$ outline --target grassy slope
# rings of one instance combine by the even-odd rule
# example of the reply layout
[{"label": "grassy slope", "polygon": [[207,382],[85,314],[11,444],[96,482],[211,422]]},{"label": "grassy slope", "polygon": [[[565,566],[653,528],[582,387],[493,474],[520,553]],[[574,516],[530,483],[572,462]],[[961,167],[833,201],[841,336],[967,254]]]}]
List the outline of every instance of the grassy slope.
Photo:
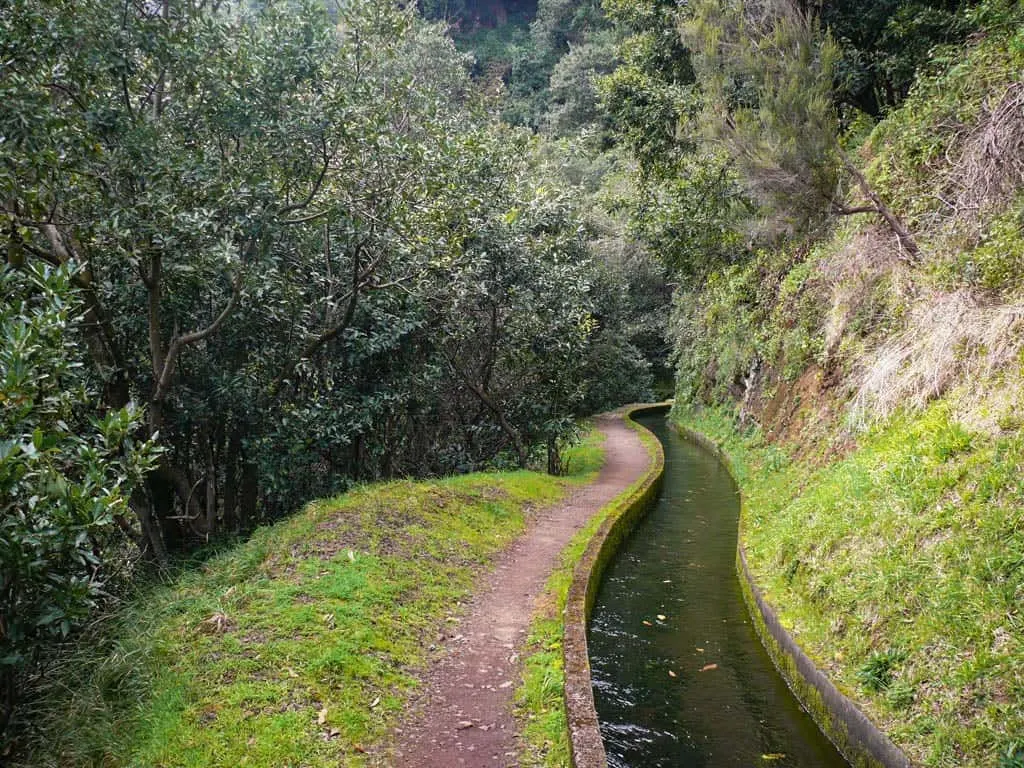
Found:
[{"label": "grassy slope", "polygon": [[529,508],[558,500],[571,485],[592,477],[603,457],[593,437],[571,455],[572,477],[562,480],[534,473],[479,474],[432,482],[398,482],[365,487],[338,498],[314,502],[295,517],[256,533],[249,541],[211,560],[202,569],[140,596],[98,635],[100,646],[68,661],[51,698],[38,705],[39,749],[23,764],[74,766],[306,766],[364,765],[364,751],[386,738],[416,685],[415,669],[423,665],[442,627],[460,613],[460,603],[495,553],[522,532]]},{"label": "grassy slope", "polygon": [[857,450],[844,459],[817,468],[812,460],[792,461],[783,450],[764,441],[759,431],[737,432],[730,414],[720,410],[678,412],[677,419],[721,442],[733,458],[745,496],[742,534],[754,573],[785,624],[843,691],[859,702],[918,763],[929,766],[994,766],[1024,729],[1024,618],[1019,611],[1024,592],[1024,436],[1017,433],[1000,438],[970,433],[950,418],[947,405],[939,402],[920,414],[899,416],[863,438]]}]

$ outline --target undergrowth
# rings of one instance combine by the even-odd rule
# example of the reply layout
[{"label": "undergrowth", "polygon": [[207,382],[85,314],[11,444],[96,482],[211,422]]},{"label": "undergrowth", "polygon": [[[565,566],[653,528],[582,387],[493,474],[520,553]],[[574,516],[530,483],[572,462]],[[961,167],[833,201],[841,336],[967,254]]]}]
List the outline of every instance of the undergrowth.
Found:
[{"label": "undergrowth", "polygon": [[679,410],[675,418],[721,442],[733,461],[744,496],[741,534],[753,572],[788,630],[846,694],[858,702],[918,764],[932,768],[967,768],[1013,764],[1017,739],[1024,729],[1024,492],[1020,479],[1024,458],[1024,435],[1017,432],[996,436],[971,432],[952,418],[950,406],[941,401],[918,413],[901,413],[873,430],[845,457],[816,467],[813,458],[780,460],[781,447],[767,443],[758,429],[739,430],[731,413],[725,409]]},{"label": "undergrowth", "polygon": [[364,487],[337,498],[313,502],[293,518],[257,532],[249,541],[221,554],[169,584],[147,590],[103,626],[50,676],[49,694],[33,702],[31,747],[10,764],[21,766],[261,767],[364,765],[396,723],[417,684],[414,670],[423,666],[441,625],[459,615],[461,603],[493,556],[523,530],[529,508],[558,500],[570,485],[591,477],[602,458],[592,439],[569,452],[570,478],[561,479],[530,472],[478,474],[430,482],[395,482]]}]

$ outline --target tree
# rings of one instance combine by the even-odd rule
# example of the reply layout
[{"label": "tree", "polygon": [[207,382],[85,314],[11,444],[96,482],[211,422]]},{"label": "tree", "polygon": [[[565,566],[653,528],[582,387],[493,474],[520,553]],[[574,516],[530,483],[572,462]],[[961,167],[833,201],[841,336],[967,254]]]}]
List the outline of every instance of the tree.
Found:
[{"label": "tree", "polygon": [[[833,96],[833,72],[839,51],[830,37],[822,32],[816,20],[790,0],[729,1],[705,0],[696,4],[683,32],[696,56],[706,111],[705,120],[713,138],[719,140],[736,165],[738,174],[752,197],[760,203],[766,220],[762,232],[801,233],[825,215],[878,214],[892,230],[910,259],[917,255],[916,242],[900,220],[870,186],[840,144],[838,123]],[[848,180],[852,180],[864,199],[863,205],[846,203]]]},{"label": "tree", "polygon": [[[0,48],[9,66],[0,77],[0,132],[7,145],[0,164],[0,201],[8,250],[24,263],[74,266],[73,278],[84,302],[83,330],[91,364],[103,379],[105,408],[119,409],[134,399],[147,405],[142,440],[158,436],[165,451],[132,500],[139,542],[156,561],[224,531],[245,530],[314,496],[337,491],[354,481],[396,473],[452,470],[450,445],[430,456],[420,448],[465,438],[438,399],[439,382],[455,376],[440,357],[433,329],[459,308],[446,298],[448,288],[474,269],[474,252],[463,224],[467,210],[505,216],[504,163],[518,167],[489,135],[485,114],[474,107],[463,58],[437,28],[425,25],[412,10],[363,0],[340,5],[331,19],[317,2],[259,5],[182,0],[119,7],[97,0],[65,5],[56,0],[18,0],[0,10]],[[463,181],[476,175],[488,180],[470,196]],[[513,280],[531,281],[529,269],[516,269]],[[530,428],[524,445],[547,438]],[[500,446],[472,452],[482,462]]]}]

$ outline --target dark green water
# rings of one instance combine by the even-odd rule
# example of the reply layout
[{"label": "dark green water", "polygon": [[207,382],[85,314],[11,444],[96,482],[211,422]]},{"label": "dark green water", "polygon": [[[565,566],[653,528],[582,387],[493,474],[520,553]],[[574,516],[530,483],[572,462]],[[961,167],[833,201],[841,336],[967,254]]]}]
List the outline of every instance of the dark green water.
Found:
[{"label": "dark green water", "polygon": [[771,664],[753,629],[744,604],[735,568],[739,503],[733,480],[715,457],[669,430],[662,413],[637,418],[663,441],[666,461],[665,478],[659,499],[608,567],[592,614],[589,643],[595,698],[610,766],[618,768],[688,768],[741,766],[745,768],[848,768],[844,760],[803,711]]}]

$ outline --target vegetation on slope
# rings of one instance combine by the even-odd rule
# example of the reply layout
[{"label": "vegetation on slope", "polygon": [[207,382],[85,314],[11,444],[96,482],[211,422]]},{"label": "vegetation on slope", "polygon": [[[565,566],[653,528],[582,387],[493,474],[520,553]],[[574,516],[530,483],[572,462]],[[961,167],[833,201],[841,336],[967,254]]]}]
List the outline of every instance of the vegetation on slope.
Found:
[{"label": "vegetation on slope", "polygon": [[[1021,574],[1020,411],[1022,328],[1020,324],[1021,153],[1024,118],[1019,99],[1024,50],[1019,7],[992,1],[965,12],[963,22],[984,30],[965,44],[934,47],[905,98],[876,124],[852,125],[839,139],[872,189],[900,214],[920,249],[910,253],[889,226],[863,218],[798,227],[777,244],[765,243],[736,263],[713,266],[677,295],[674,323],[679,370],[677,418],[723,442],[736,462],[746,497],[742,534],[755,573],[784,624],[844,691],[859,701],[915,763],[928,766],[1007,766],[1019,763],[1024,724],[1020,606],[1024,588]],[[785,195],[758,202],[779,211],[802,202]]]},{"label": "vegetation on slope", "polygon": [[292,518],[259,530],[247,542],[216,555],[168,584],[145,590],[112,617],[92,630],[79,650],[65,657],[44,686],[46,694],[33,704],[30,748],[14,764],[38,766],[317,766],[362,765],[381,748],[417,684],[416,675],[443,641],[444,629],[460,613],[460,604],[497,552],[522,532],[531,508],[558,500],[572,483],[587,481],[601,464],[600,442],[593,437],[569,455],[572,476],[562,479],[531,472],[475,474],[437,481],[403,481],[363,486],[340,497],[313,502]]},{"label": "vegetation on slope", "polygon": [[850,456],[821,466],[812,461],[794,459],[785,449],[765,440],[760,429],[737,431],[729,411],[679,409],[674,418],[722,443],[734,462],[744,494],[743,537],[752,571],[789,631],[841,689],[859,703],[918,764],[930,766],[992,766],[1015,745],[1014,736],[1024,731],[1024,648],[1019,604],[1024,593],[1024,500],[1019,481],[1024,441],[1017,432],[999,437],[969,431],[951,417],[949,406],[940,402],[917,414],[903,414],[862,436]]}]

